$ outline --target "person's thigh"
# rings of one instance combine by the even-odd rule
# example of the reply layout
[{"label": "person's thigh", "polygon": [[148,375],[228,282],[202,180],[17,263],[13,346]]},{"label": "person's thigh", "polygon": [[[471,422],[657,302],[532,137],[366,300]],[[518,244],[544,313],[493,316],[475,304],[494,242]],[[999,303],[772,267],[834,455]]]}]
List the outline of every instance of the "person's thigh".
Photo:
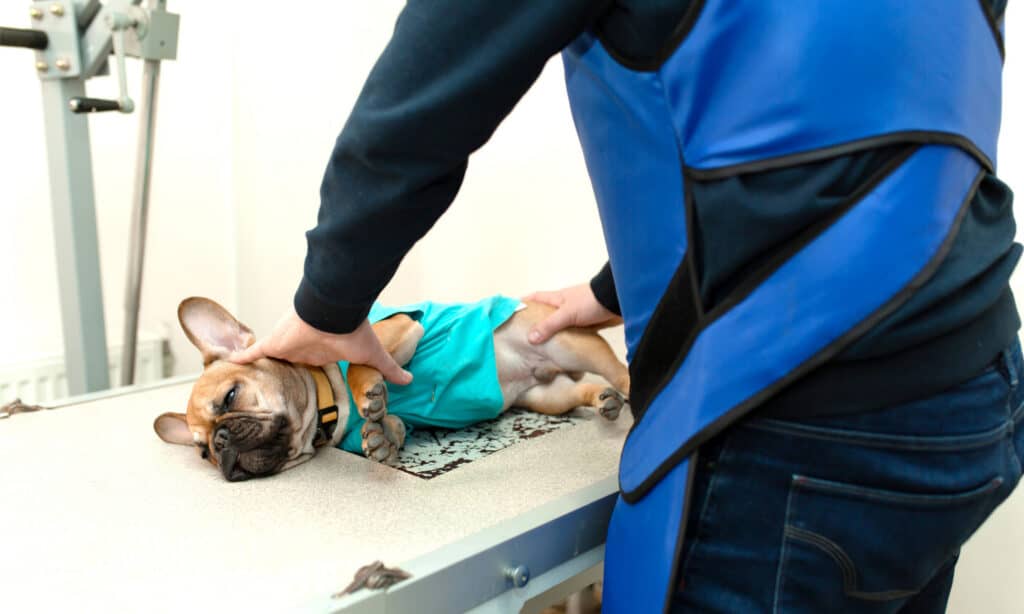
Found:
[{"label": "person's thigh", "polygon": [[[701,449],[680,569],[680,588],[672,604],[675,612],[895,612],[908,605],[907,611],[926,612],[924,594],[941,590],[943,573],[951,574],[959,548],[999,503],[1004,500],[1020,478],[1020,429],[1022,393],[1017,384],[1021,364],[1017,347],[995,367],[969,382],[934,397],[867,414],[793,421],[751,419],[731,428]],[[929,602],[945,604],[945,595],[932,595]],[[921,607],[910,607],[919,593]]]},{"label": "person's thigh", "polygon": [[899,610],[899,614],[932,614],[945,612],[953,582],[956,563],[959,557],[958,555],[952,558],[943,566],[920,592],[911,597]]}]

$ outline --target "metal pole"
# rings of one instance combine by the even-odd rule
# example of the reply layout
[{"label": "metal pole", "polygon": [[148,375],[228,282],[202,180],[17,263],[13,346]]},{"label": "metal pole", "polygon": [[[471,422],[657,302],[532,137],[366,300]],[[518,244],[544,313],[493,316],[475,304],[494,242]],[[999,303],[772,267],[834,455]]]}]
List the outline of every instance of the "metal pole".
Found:
[{"label": "metal pole", "polygon": [[85,87],[82,78],[42,80],[42,87],[49,168],[58,278],[60,288],[65,358],[69,394],[75,395],[109,388],[108,363],[98,247],[89,133],[87,116],[72,114],[68,106],[70,98],[85,96]]},{"label": "metal pole", "polygon": [[160,60],[145,60],[143,76],[143,90],[140,109],[140,117],[131,227],[131,235],[125,295],[125,320],[122,349],[121,386],[134,384],[135,363],[143,270],[151,177],[154,134],[160,65]]}]

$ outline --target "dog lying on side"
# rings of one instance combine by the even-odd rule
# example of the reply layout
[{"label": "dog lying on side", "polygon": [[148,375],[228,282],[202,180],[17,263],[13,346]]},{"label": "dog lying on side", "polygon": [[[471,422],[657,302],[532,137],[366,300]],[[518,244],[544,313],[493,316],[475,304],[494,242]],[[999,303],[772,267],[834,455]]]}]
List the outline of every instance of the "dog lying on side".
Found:
[{"label": "dog lying on side", "polygon": [[[428,303],[397,309],[375,305],[370,317],[375,333],[394,360],[415,375],[410,386],[387,386],[380,372],[365,365],[330,364],[320,368],[263,358],[245,366],[225,360],[231,353],[255,343],[254,333],[213,300],[193,297],[182,301],[177,312],[184,332],[202,355],[204,370],[194,386],[185,413],[164,413],[153,422],[156,433],[164,442],[195,446],[230,482],[271,475],[308,461],[319,447],[329,445],[363,453],[369,459],[388,464],[395,462],[409,426],[461,427],[494,417],[513,405],[556,416],[586,405],[613,421],[627,402],[629,383],[628,370],[594,328],[563,329],[542,345],[531,345],[526,338],[530,329],[553,311],[548,305],[497,297],[471,304],[447,305]],[[585,372],[602,376],[611,386],[581,381]]]}]

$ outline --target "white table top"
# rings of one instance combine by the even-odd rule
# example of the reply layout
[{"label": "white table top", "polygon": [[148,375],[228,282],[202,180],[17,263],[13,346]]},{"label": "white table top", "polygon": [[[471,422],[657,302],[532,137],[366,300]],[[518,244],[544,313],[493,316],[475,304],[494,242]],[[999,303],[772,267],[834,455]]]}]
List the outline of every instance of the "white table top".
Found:
[{"label": "white table top", "polygon": [[0,422],[0,612],[68,611],[85,612],[156,611],[293,611],[345,587],[358,567],[378,559],[393,567],[614,476],[629,416],[612,423],[597,418],[517,444],[428,481],[335,449],[324,449],[310,462],[272,478],[230,484],[192,448],[165,444],[153,434],[152,421],[160,412],[184,409],[191,382],[86,402],[50,411],[16,415]]}]

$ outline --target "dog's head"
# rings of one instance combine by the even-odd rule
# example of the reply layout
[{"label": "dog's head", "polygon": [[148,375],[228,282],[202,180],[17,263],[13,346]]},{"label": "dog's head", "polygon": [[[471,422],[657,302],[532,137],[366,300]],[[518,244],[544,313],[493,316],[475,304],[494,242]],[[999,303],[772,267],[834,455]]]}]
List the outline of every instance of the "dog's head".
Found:
[{"label": "dog's head", "polygon": [[247,365],[239,365],[225,360],[231,353],[245,348],[256,341],[253,332],[213,300],[193,297],[183,301],[178,308],[179,321],[187,337],[201,352],[205,369],[194,385],[185,413],[164,413],[155,420],[154,429],[161,439],[169,443],[195,446],[200,454],[218,468],[228,481],[237,481],[276,473],[300,457],[311,440],[310,395],[305,381],[295,366],[275,360],[261,359]]}]

